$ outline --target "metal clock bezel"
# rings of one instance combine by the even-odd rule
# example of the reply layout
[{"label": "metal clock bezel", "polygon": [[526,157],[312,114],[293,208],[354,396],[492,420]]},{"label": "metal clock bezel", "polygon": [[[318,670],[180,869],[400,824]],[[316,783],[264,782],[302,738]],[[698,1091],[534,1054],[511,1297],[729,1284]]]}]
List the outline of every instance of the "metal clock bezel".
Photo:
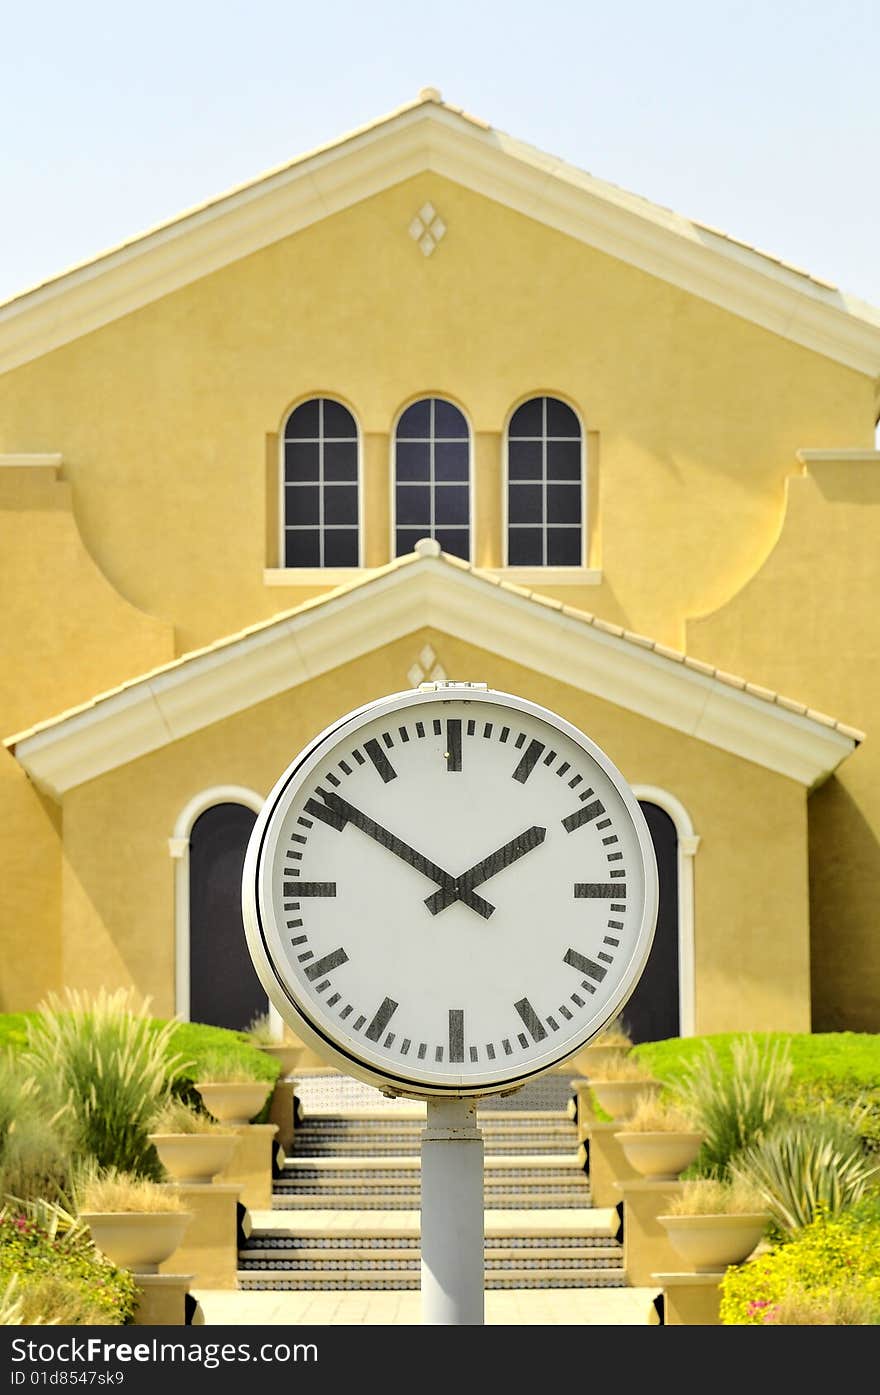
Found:
[{"label": "metal clock bezel", "polygon": [[[629,785],[613,762],[585,733],[553,711],[524,698],[479,684],[437,683],[398,692],[359,707],[333,722],[302,749],[275,783],[258,816],[248,844],[242,878],[242,913],[248,946],[257,975],[271,1002],[297,1035],[336,1068],[390,1094],[419,1099],[465,1096],[478,1097],[507,1093],[572,1058],[620,1013],[639,981],[653,943],[658,905],[658,878],[653,844],[646,820]],[[267,878],[271,876],[272,858],[266,866],[266,854],[289,805],[331,745],[348,744],[358,729],[380,717],[440,701],[475,701],[527,714],[559,731],[584,750],[610,780],[626,808],[638,840],[645,894],[634,951],[614,992],[601,1011],[588,1020],[587,1029],[574,1042],[567,1037],[564,1051],[553,1051],[551,1037],[547,1049],[539,1058],[531,1057],[528,1066],[500,1079],[475,1082],[473,1076],[456,1079],[453,1072],[432,1070],[430,1061],[413,1062],[404,1076],[357,1052],[359,1041],[340,1027],[339,1037],[333,1037],[309,1015],[307,1001],[299,1002],[296,982],[282,972],[270,940],[280,949],[281,935],[267,900]]]}]

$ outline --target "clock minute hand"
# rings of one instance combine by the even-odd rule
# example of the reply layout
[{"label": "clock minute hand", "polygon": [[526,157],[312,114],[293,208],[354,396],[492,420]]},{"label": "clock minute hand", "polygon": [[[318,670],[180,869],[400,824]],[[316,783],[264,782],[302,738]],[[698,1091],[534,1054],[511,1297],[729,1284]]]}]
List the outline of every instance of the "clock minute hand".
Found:
[{"label": "clock minute hand", "polygon": [[424,902],[432,914],[437,914],[459,899],[465,900],[474,887],[489,879],[542,843],[546,835],[546,828],[532,826],[459,876],[440,886],[439,890],[427,897]]},{"label": "clock minute hand", "polygon": [[341,830],[349,822],[379,843],[399,858],[436,882],[442,890],[449,889],[451,900],[460,899],[477,913],[487,919],[491,916],[495,908],[490,903],[467,887],[458,888],[452,876],[377,822],[335,793],[320,790],[327,809],[310,799],[305,806],[307,812],[326,817],[326,809],[337,816],[333,825]]}]

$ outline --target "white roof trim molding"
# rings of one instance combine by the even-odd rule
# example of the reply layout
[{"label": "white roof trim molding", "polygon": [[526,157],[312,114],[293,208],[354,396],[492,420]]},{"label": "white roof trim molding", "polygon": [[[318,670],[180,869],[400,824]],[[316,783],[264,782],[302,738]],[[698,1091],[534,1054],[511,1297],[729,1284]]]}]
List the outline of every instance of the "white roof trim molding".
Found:
[{"label": "white roof trim molding", "polygon": [[426,626],[472,643],[652,720],[788,777],[810,788],[822,782],[855,748],[862,734],[759,689],[749,693],[744,680],[718,675],[707,666],[552,601],[483,577],[469,567],[427,551],[392,564],[380,575],[338,591],[175,662],[4,742],[40,789],[59,800],[73,788]]},{"label": "white roof trim molding", "polygon": [[880,311],[801,271],[713,229],[641,199],[496,130],[429,94],[377,121],[172,220],[0,306],[0,372],[14,368],[420,172],[433,171],[797,343],[875,378],[880,372]]}]

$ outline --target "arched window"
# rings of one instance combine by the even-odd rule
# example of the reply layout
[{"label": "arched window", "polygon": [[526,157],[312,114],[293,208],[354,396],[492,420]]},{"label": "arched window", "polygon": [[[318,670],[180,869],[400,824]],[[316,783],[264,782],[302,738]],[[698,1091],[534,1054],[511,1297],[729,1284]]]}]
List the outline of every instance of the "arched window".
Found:
[{"label": "arched window", "polygon": [[283,444],[283,563],[285,567],[356,567],[360,565],[359,508],[359,467],[358,430],[354,417],[344,405],[329,398],[314,398],[293,409],[286,422]]},{"label": "arched window", "polygon": [[470,558],[470,432],[464,415],[455,405],[441,398],[425,398],[409,406],[401,415],[395,432],[394,497],[395,556],[412,551],[419,538],[433,537],[443,550],[466,560]]},{"label": "arched window", "polygon": [[559,399],[543,396],[525,402],[512,414],[507,435],[507,566],[584,566],[583,445],[581,425],[574,411]]}]

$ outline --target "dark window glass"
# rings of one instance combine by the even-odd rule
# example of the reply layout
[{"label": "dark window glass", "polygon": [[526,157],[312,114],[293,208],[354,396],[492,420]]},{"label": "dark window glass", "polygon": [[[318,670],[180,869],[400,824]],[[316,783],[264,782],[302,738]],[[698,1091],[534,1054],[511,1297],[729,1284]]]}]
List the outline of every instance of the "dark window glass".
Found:
[{"label": "dark window glass", "polygon": [[[284,457],[285,567],[358,566],[358,428],[352,413],[340,403],[328,398],[315,398],[296,407],[288,418],[285,429]],[[337,538],[330,544],[331,530],[342,525],[354,525]]]},{"label": "dark window glass", "polygon": [[508,563],[512,566],[535,566],[543,564],[542,550],[543,546],[543,531],[539,528],[512,528],[509,533],[508,554]]},{"label": "dark window glass", "polygon": [[286,498],[286,522],[288,526],[317,524],[319,520],[319,505],[320,491],[318,487],[308,485],[302,486],[288,485],[285,490]]},{"label": "dark window glass", "polygon": [[430,477],[430,445],[426,442],[406,442],[402,441],[397,444],[396,454],[397,470],[397,478],[401,481],[428,481]]},{"label": "dark window glass", "polygon": [[356,528],[328,529],[324,537],[324,565],[328,567],[355,567],[359,564],[358,549],[358,533]]},{"label": "dark window glass", "polygon": [[547,442],[547,479],[581,481],[581,446],[579,441],[552,441]]},{"label": "dark window glass", "polygon": [[455,554],[466,558],[469,554],[469,495],[470,443],[467,422],[462,412],[451,403],[439,398],[425,398],[406,409],[399,420],[395,435],[395,542],[396,556],[409,551],[421,537],[440,537],[440,529],[453,541]]},{"label": "dark window glass", "polygon": [[358,500],[356,488],[348,486],[341,485],[333,487],[326,487],[324,491],[324,525],[357,524],[358,518]]},{"label": "dark window glass", "polygon": [[396,510],[397,522],[401,525],[422,524],[427,530],[430,526],[431,504],[430,488],[426,486],[412,485],[398,485],[396,492]]},{"label": "dark window glass", "polygon": [[467,423],[463,414],[454,404],[439,398],[434,400],[434,434],[436,438],[449,438],[467,440],[469,435]]},{"label": "dark window glass", "polygon": [[543,449],[541,441],[511,441],[509,445],[509,476],[510,480],[529,479],[541,479],[543,467]]},{"label": "dark window glass", "polygon": [[412,439],[426,440],[430,433],[430,399],[424,399],[413,404],[404,411],[399,419],[396,433],[399,440],[406,438]]},{"label": "dark window glass", "polygon": [[409,552],[413,551],[417,542],[428,535],[427,530],[423,528],[396,528],[396,542],[395,555],[400,556]]},{"label": "dark window glass", "polygon": [[289,416],[285,435],[287,439],[317,439],[319,435],[319,399],[312,399],[296,408]]},{"label": "dark window glass", "polygon": [[443,525],[466,525],[469,517],[468,500],[469,490],[465,487],[450,485],[435,489],[435,522],[438,526]]},{"label": "dark window glass", "polygon": [[326,481],[357,481],[357,443],[353,441],[344,442],[328,442],[324,444],[323,474]]},{"label": "dark window glass", "polygon": [[510,524],[534,523],[543,524],[543,486],[527,484],[510,484],[508,492],[508,520]]},{"label": "dark window glass", "polygon": [[451,528],[437,528],[434,534],[436,541],[440,544],[441,549],[464,560],[469,559],[468,532],[466,528],[459,529]]},{"label": "dark window glass", "polygon": [[550,397],[546,399],[547,405],[547,435],[552,436],[560,436],[580,438],[580,427],[576,414],[568,405],[554,398]]},{"label": "dark window glass", "polygon": [[341,438],[352,439],[357,437],[357,431],[355,421],[348,409],[341,404],[330,399],[323,399],[323,434],[325,438]]},{"label": "dark window glass", "polygon": [[550,524],[557,523],[579,523],[581,518],[581,491],[579,486],[575,484],[549,484],[547,488],[548,503],[547,510],[547,520]]},{"label": "dark window glass", "polygon": [[[508,434],[508,507],[507,558],[510,566],[573,566],[582,564],[583,485],[582,476],[582,432],[575,412],[563,402],[553,397],[537,397],[521,405],[512,416]],[[566,529],[554,525],[570,524]]]},{"label": "dark window glass", "polygon": [[285,565],[289,567],[316,567],[320,565],[319,535],[317,529],[295,529],[286,531],[285,538]]},{"label": "dark window glass", "polygon": [[317,481],[319,477],[319,444],[315,443],[287,442],[285,444],[285,478],[287,482],[302,481]]},{"label": "dark window glass", "polygon": [[468,443],[464,441],[436,442],[434,450],[434,476],[436,481],[467,481],[469,472],[469,458]]},{"label": "dark window glass", "polygon": [[576,566],[581,564],[581,528],[551,528],[547,529],[547,547],[548,551],[547,564],[551,566]]},{"label": "dark window glass", "polygon": [[541,437],[543,433],[543,398],[534,398],[520,406],[514,413],[510,422],[508,434],[512,437]]}]

